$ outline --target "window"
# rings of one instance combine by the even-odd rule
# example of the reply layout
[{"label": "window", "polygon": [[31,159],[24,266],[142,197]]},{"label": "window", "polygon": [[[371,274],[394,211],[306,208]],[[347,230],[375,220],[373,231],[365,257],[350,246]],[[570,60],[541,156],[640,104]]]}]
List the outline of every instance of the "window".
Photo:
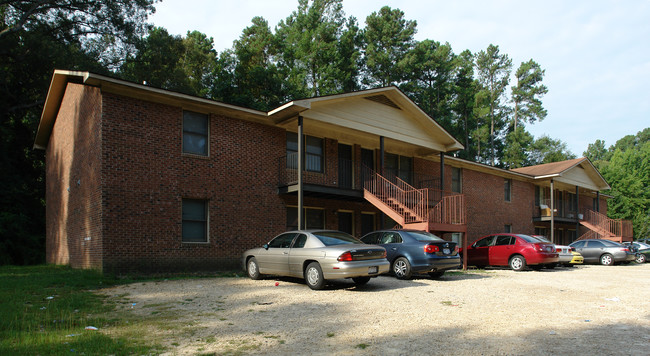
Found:
[{"label": "window", "polygon": [[278,236],[271,241],[268,245],[269,248],[289,248],[291,245],[291,243],[296,235],[295,233],[286,233]]},{"label": "window", "polygon": [[[305,224],[304,229],[324,229],[325,224],[324,219],[324,209],[305,208],[305,215],[304,213]],[[294,230],[298,229],[298,211],[297,207],[288,207],[287,210],[287,226],[286,224],[288,230]]]},{"label": "window", "polygon": [[[305,164],[304,170],[312,172],[323,172],[324,163],[324,158],[323,139],[310,136],[305,136]],[[297,133],[287,132],[286,137],[286,142],[287,165],[288,168],[297,168],[298,150],[298,137]]]},{"label": "window", "polygon": [[590,248],[602,248],[606,247],[605,243],[596,240],[592,240],[587,242],[587,246]]},{"label": "window", "polygon": [[570,245],[573,247],[578,248],[582,248],[586,243],[586,241],[578,241]]},{"label": "window", "polygon": [[367,235],[362,238],[362,241],[367,244],[375,244],[379,243],[379,240],[382,235],[382,233],[380,232],[375,232]]},{"label": "window", "polygon": [[512,226],[511,224],[508,224],[504,225],[504,232],[507,233],[511,233],[512,231]]},{"label": "window", "polygon": [[505,179],[504,182],[504,199],[506,202],[510,202],[511,200],[511,189],[512,181],[509,179]]},{"label": "window", "polygon": [[484,238],[475,242],[475,247],[484,247],[491,246],[495,238],[495,236],[491,236]]},{"label": "window", "polygon": [[462,190],[462,180],[461,169],[459,168],[453,167],[451,168],[452,178],[452,192],[461,193],[462,193],[461,188]]},{"label": "window", "polygon": [[398,177],[408,183],[412,184],[413,177],[412,170],[413,165],[413,161],[412,157],[401,156],[396,154],[386,153],[384,162],[385,166],[384,168],[386,176],[390,179],[394,177]]},{"label": "window", "polygon": [[182,199],[182,242],[208,242],[207,225],[207,201],[203,200],[187,199]]},{"label": "window", "polygon": [[208,115],[189,111],[183,111],[183,153],[187,153],[206,156],[208,155]]},{"label": "window", "polygon": [[535,227],[535,235],[539,235],[541,236],[548,237],[547,233],[547,229],[544,227]]},{"label": "window", "polygon": [[495,246],[511,245],[514,244],[514,243],[515,238],[511,236],[500,235],[502,236],[497,236],[495,244]]}]

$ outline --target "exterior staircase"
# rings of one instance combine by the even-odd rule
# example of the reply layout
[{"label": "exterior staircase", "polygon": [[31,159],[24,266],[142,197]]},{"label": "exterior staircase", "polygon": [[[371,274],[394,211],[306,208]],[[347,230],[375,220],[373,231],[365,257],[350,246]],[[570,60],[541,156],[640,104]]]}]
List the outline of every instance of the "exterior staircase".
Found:
[{"label": "exterior staircase", "polygon": [[414,229],[435,232],[466,232],[464,196],[460,194],[450,194],[428,188],[416,188],[397,177],[392,181],[365,167],[364,182],[364,198],[388,216],[405,229]]},{"label": "exterior staircase", "polygon": [[587,239],[604,239],[618,242],[631,241],[633,236],[632,221],[617,219],[610,219],[605,215],[591,210],[587,210],[582,220],[580,220],[580,224],[586,227],[589,231],[579,237],[578,240]]}]

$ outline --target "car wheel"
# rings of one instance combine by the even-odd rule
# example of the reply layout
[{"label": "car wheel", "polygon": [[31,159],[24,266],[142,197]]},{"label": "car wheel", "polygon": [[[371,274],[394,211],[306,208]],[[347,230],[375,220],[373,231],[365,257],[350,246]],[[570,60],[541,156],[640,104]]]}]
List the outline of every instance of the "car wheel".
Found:
[{"label": "car wheel", "polygon": [[443,271],[439,272],[429,272],[428,274],[431,278],[436,279],[438,279],[443,276],[445,272]]},{"label": "car wheel", "polygon": [[511,257],[509,261],[509,265],[512,270],[517,271],[521,271],[525,269],[526,265],[526,261],[524,257],[520,255],[516,255],[512,257]]},{"label": "car wheel", "polygon": [[397,279],[410,279],[411,277],[411,267],[409,262],[407,258],[402,257],[398,257],[393,263],[393,267],[392,269]]},{"label": "car wheel", "polygon": [[603,265],[609,266],[614,264],[614,262],[613,258],[611,254],[603,254],[600,258],[600,264]]},{"label": "car wheel", "polygon": [[254,280],[260,280],[262,276],[259,271],[259,267],[255,257],[252,257],[248,260],[247,265],[247,273],[250,278]]},{"label": "car wheel", "polygon": [[320,266],[317,262],[312,262],[306,267],[304,274],[305,280],[307,284],[310,288],[314,290],[318,290],[322,289],[325,285],[325,281],[324,279],[322,270]]},{"label": "car wheel", "polygon": [[637,264],[638,263],[641,264],[646,262],[646,256],[643,254],[639,254],[636,258],[635,260]]},{"label": "car wheel", "polygon": [[362,286],[366,284],[370,281],[371,277],[354,277],[356,278],[352,278],[352,279],[356,286]]}]

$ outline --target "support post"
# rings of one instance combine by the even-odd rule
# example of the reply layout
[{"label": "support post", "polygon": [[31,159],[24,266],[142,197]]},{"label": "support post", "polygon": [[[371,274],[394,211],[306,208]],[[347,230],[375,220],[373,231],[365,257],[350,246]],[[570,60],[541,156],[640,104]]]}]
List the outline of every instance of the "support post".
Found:
[{"label": "support post", "polygon": [[382,135],[380,138],[380,167],[379,171],[382,176],[385,176],[384,168],[385,166],[385,148],[384,143],[385,145],[384,138],[385,139]]},{"label": "support post", "polygon": [[580,225],[580,217],[579,198],[579,188],[580,187],[576,186],[576,195],[575,200],[576,212],[576,239],[579,235]]},{"label": "support post", "polygon": [[305,228],[304,223],[304,213],[303,190],[303,175],[304,153],[304,146],[303,123],[303,117],[298,115],[298,166],[297,164],[298,172],[298,229],[301,230]]},{"label": "support post", "polygon": [[551,201],[550,205],[551,221],[551,233],[550,235],[552,244],[553,243],[555,243],[554,238],[554,209],[555,211],[554,202],[554,182],[552,179],[550,182],[550,197]]},{"label": "support post", "polygon": [[[382,176],[385,176],[384,168],[385,164],[385,140],[384,136],[380,136],[380,154],[379,167],[379,171]],[[383,229],[385,228],[385,214],[381,212],[380,219],[380,228]]]}]

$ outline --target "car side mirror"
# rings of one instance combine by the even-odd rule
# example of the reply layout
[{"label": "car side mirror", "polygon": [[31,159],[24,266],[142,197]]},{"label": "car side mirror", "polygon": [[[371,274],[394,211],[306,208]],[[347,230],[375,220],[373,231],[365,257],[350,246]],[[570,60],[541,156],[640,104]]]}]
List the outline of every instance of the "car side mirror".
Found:
[{"label": "car side mirror", "polygon": [[267,250],[269,249],[269,245],[268,244],[264,244],[263,247],[266,251]]}]

